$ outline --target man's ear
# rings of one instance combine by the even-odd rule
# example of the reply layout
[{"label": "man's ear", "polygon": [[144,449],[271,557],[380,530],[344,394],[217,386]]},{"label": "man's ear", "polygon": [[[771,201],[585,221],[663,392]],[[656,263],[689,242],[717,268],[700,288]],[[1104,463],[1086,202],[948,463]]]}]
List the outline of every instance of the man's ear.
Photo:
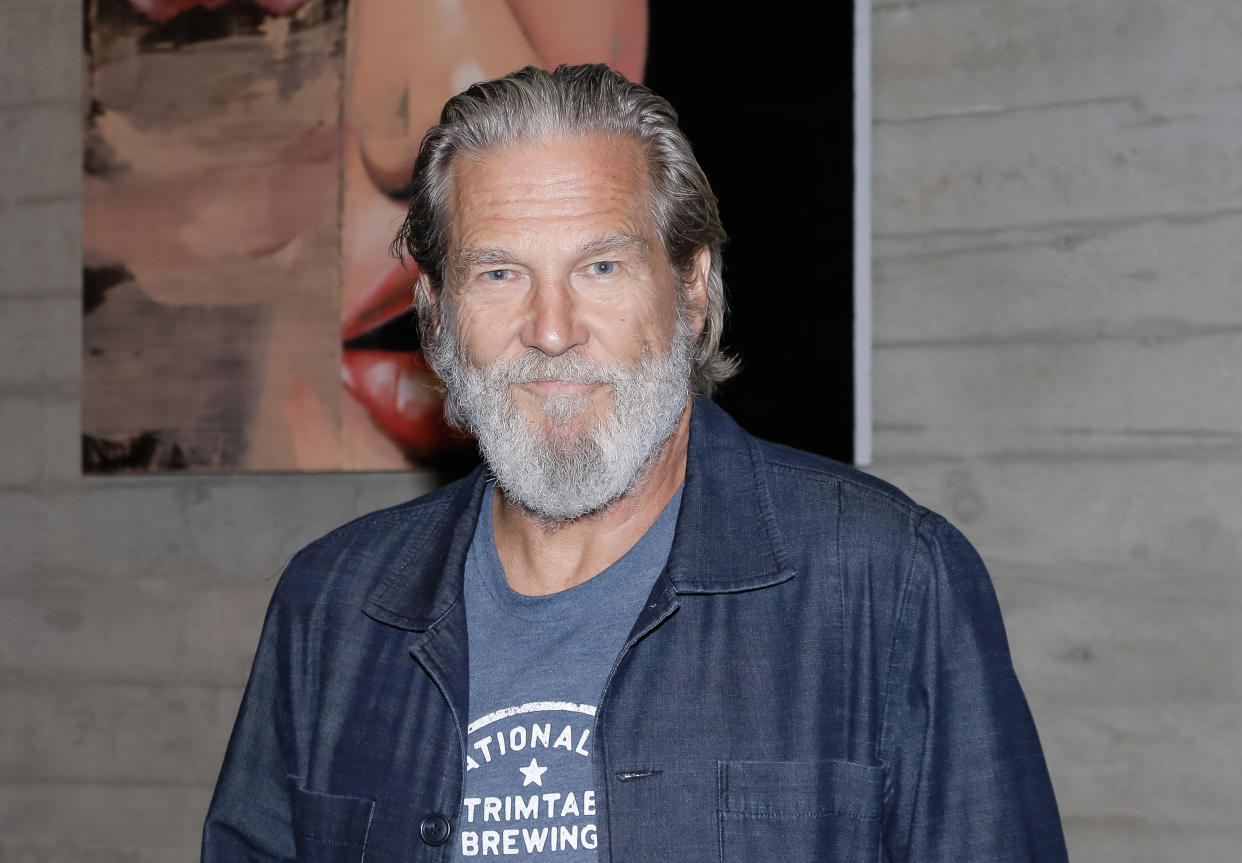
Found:
[{"label": "man's ear", "polygon": [[433,333],[438,336],[441,324],[434,299],[430,282],[426,274],[421,271],[413,286],[413,301],[415,310],[419,318],[431,327]]},{"label": "man's ear", "polygon": [[708,280],[711,272],[712,258],[709,248],[703,247],[696,253],[693,264],[692,277],[683,287],[684,302],[691,312],[690,319],[693,325],[693,335],[696,339],[702,332],[705,325],[708,307]]}]

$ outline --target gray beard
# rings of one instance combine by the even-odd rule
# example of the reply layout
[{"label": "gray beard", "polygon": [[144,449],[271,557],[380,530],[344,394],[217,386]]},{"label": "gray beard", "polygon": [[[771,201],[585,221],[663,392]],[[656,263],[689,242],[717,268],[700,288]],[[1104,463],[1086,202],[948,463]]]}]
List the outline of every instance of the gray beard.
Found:
[{"label": "gray beard", "polygon": [[[552,358],[533,348],[513,361],[499,361],[485,368],[476,367],[463,355],[450,325],[436,345],[431,361],[447,388],[446,413],[451,422],[470,430],[506,498],[550,523],[563,523],[600,511],[630,491],[674,431],[688,400],[694,345],[686,326],[679,320],[673,345],[663,356],[653,357],[647,351],[634,367],[623,363],[593,364],[572,351]],[[560,395],[543,400],[541,421],[529,422],[512,398],[509,385],[539,380],[554,380],[606,384],[613,394],[613,410],[584,431],[574,428],[579,417],[591,410],[592,403],[586,395]]]}]

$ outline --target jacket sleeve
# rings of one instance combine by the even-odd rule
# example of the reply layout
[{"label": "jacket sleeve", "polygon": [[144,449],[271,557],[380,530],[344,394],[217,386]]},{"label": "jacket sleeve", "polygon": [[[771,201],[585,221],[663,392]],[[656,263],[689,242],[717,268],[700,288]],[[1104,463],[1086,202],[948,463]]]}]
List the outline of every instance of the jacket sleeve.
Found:
[{"label": "jacket sleeve", "polygon": [[239,861],[292,861],[297,859],[293,831],[293,794],[297,786],[291,686],[289,615],[280,602],[287,579],[282,577],[269,606],[253,665],[204,826],[201,858],[204,863],[235,863]]},{"label": "jacket sleeve", "polygon": [[898,613],[881,732],[881,759],[886,765],[886,852],[888,860],[924,863],[1028,863],[1058,863],[1067,859],[1057,806],[1033,721],[1012,666],[997,600],[983,563],[965,538],[938,516],[929,515],[920,526],[913,566]]}]

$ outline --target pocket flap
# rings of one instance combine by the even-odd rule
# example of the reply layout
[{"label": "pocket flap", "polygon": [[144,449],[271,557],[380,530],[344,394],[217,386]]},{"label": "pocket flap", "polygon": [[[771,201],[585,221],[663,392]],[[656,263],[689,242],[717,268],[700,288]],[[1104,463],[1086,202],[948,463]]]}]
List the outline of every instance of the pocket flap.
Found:
[{"label": "pocket flap", "polygon": [[348,796],[322,793],[298,787],[295,796],[295,819],[299,835],[307,839],[339,845],[355,846],[361,848],[365,846],[374,807],[374,800]]},{"label": "pocket flap", "polygon": [[783,817],[812,817],[833,814],[861,818],[879,818],[882,813],[884,771],[881,767],[843,761],[787,762],[730,761],[719,763],[719,784],[721,809],[728,813]]}]

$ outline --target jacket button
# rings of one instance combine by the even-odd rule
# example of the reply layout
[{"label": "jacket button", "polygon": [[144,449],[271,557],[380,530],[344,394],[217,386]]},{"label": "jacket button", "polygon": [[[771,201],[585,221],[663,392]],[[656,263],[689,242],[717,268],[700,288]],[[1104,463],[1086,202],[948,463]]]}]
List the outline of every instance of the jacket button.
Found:
[{"label": "jacket button", "polygon": [[451,824],[447,817],[439,813],[431,813],[424,817],[419,827],[420,837],[428,846],[439,846],[443,844],[449,839],[451,832]]}]

